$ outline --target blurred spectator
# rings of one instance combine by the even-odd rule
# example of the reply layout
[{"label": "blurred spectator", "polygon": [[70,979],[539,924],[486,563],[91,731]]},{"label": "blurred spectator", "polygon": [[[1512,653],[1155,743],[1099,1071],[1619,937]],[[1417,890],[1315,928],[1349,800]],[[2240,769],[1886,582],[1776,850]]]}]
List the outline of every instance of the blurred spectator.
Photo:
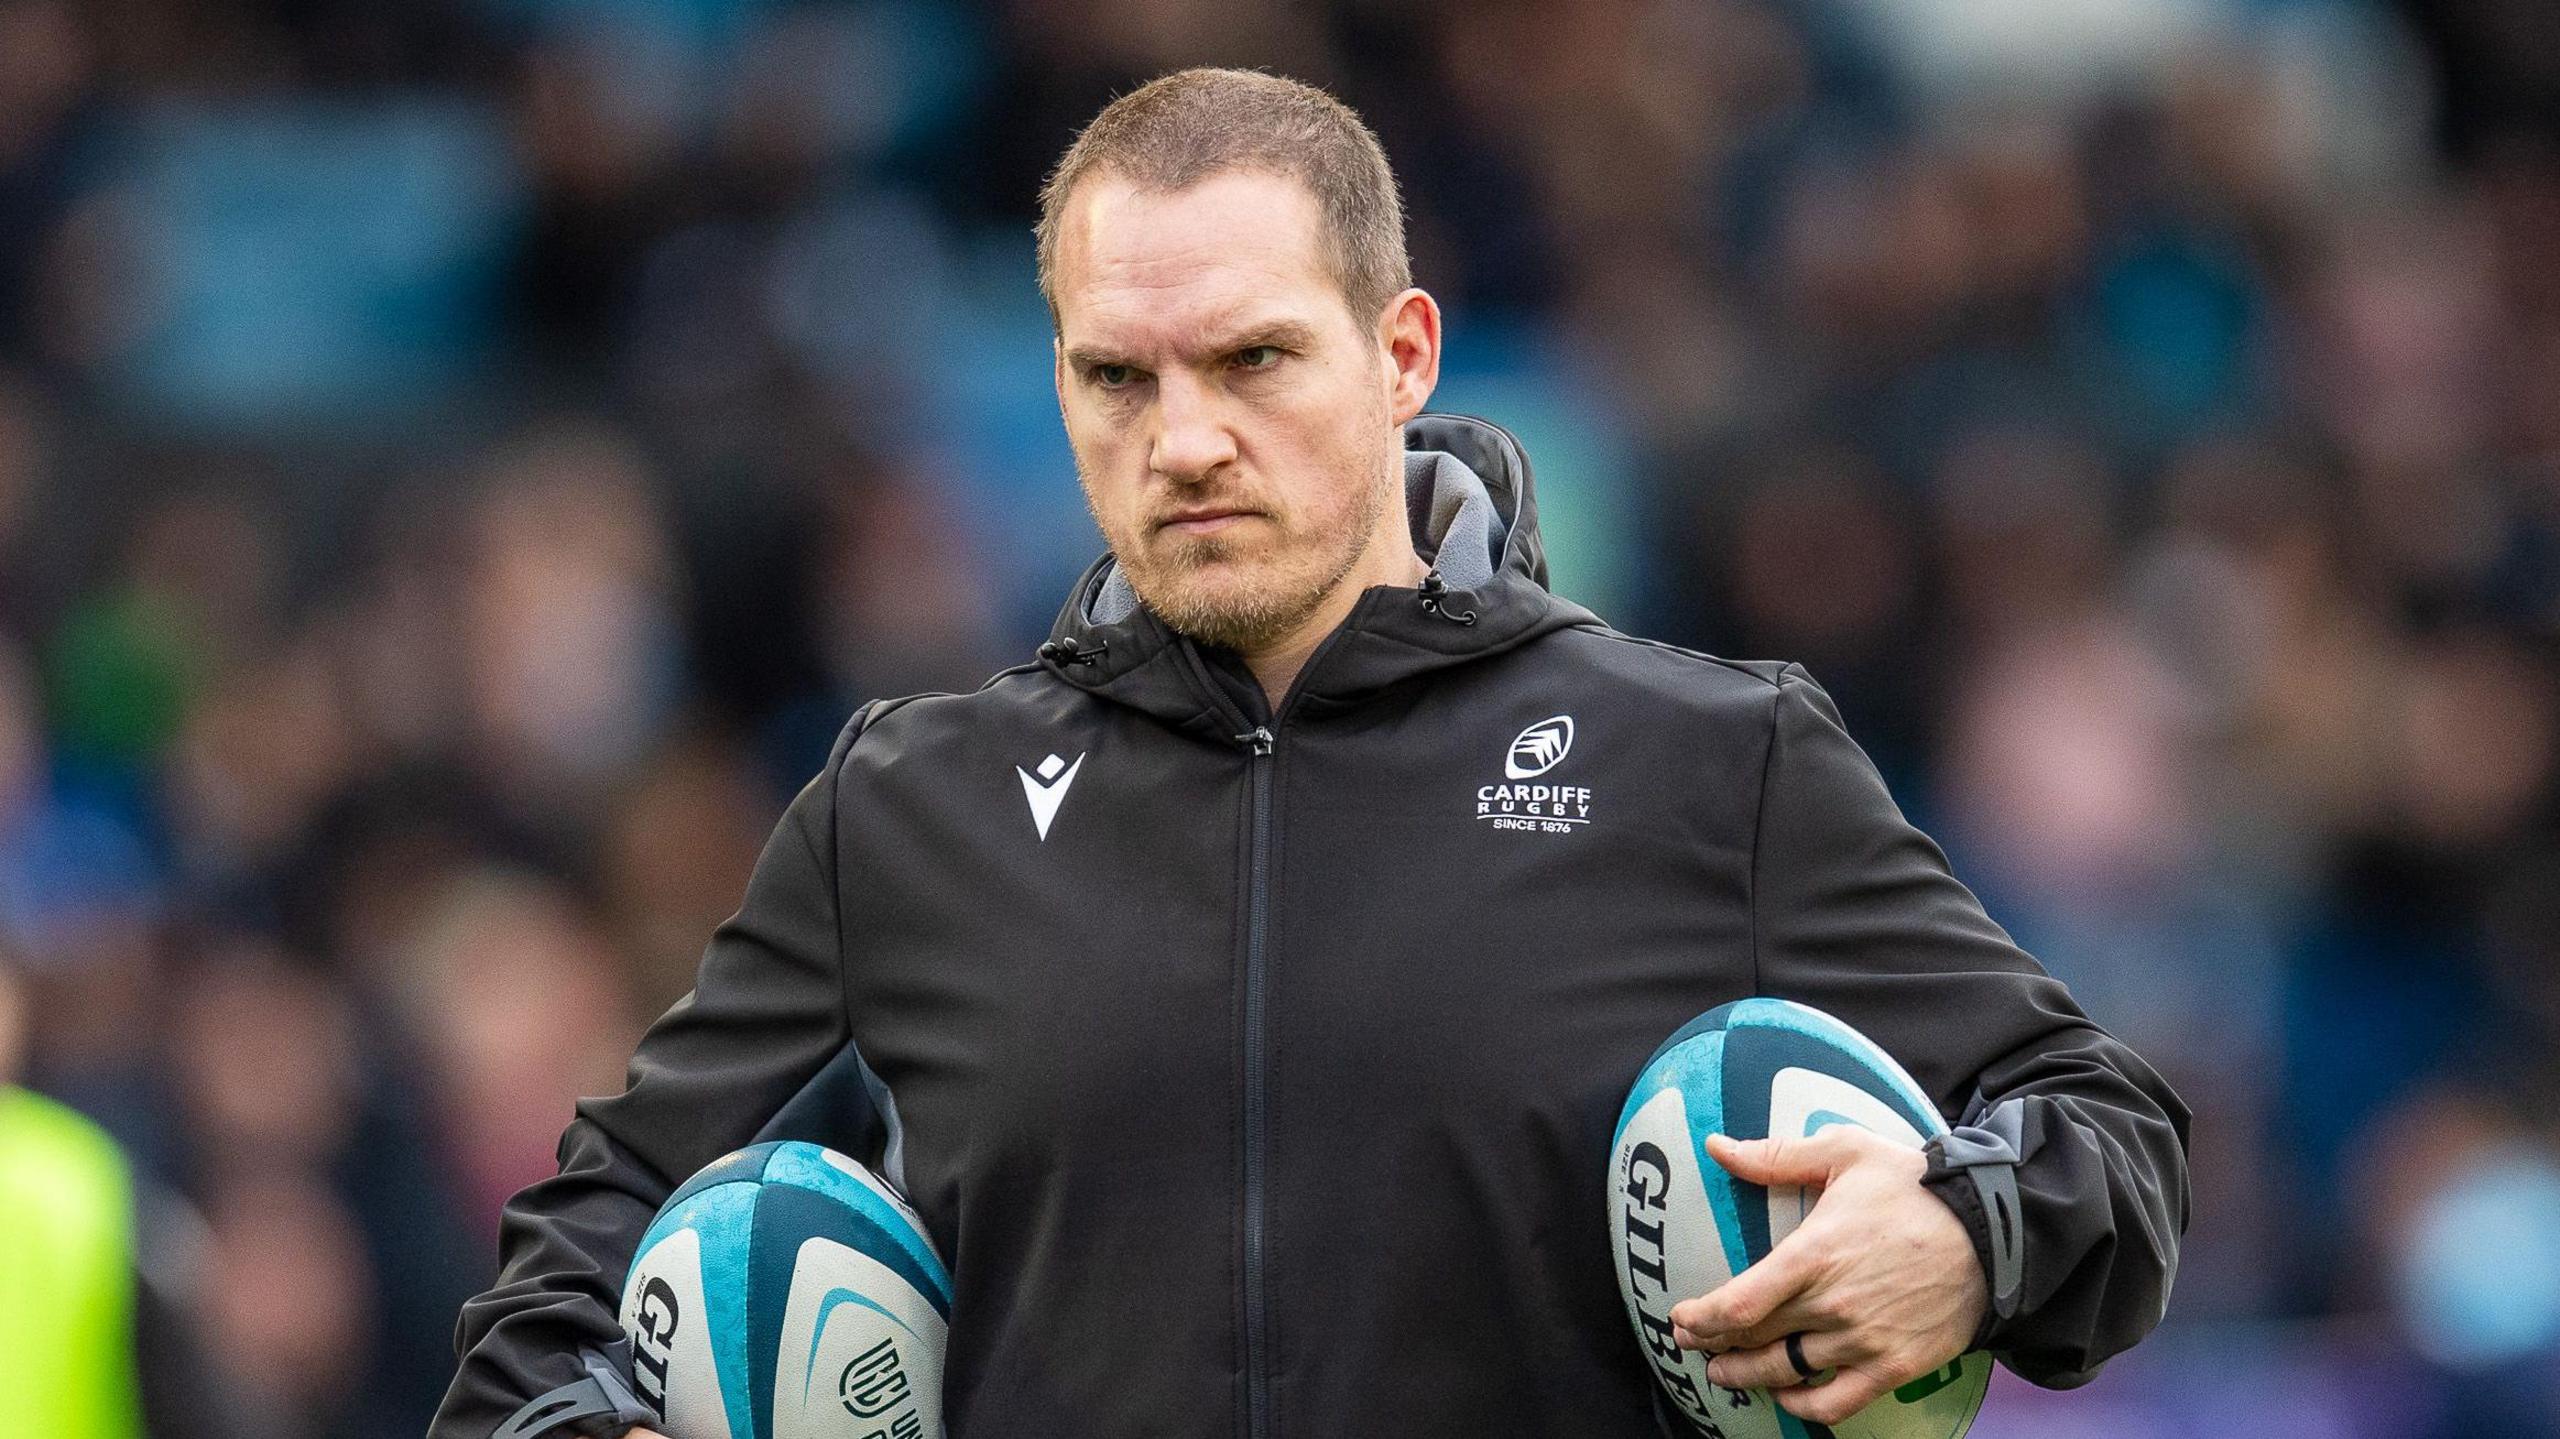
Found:
[{"label": "blurred spectator", "polygon": [[108,1135],[72,1110],[18,1086],[30,1013],[15,956],[0,941],[0,1214],[13,1236],[6,1286],[0,1288],[0,1341],[12,1358],[12,1382],[0,1392],[0,1433],[104,1439],[182,1431],[222,1439],[244,1434],[241,1412],[206,1356],[201,1327],[209,1318],[192,1212],[130,1164]]},{"label": "blurred spectator", "polygon": [[491,871],[455,873],[422,913],[391,976],[397,1012],[420,1039],[427,1080],[440,1094],[441,1127],[454,1184],[493,1245],[499,1206],[513,1192],[554,1171],[556,1142],[577,1096],[613,1092],[639,1029],[605,937],[565,893],[533,877]]},{"label": "blurred spectator", "polygon": [[16,1376],[0,1397],[0,1432],[122,1439],[142,1432],[134,1334],[132,1187],[122,1159],[104,1133],[66,1109],[13,1085],[23,1013],[13,966],[0,957],[0,1217],[12,1234],[9,1283],[0,1294],[0,1341],[6,1342]]},{"label": "blurred spectator", "polygon": [[642,757],[668,719],[683,686],[673,564],[638,457],[612,432],[565,430],[531,435],[497,455],[471,516],[458,619],[470,740],[476,767],[537,826],[552,823],[553,810],[587,811],[598,786]]}]

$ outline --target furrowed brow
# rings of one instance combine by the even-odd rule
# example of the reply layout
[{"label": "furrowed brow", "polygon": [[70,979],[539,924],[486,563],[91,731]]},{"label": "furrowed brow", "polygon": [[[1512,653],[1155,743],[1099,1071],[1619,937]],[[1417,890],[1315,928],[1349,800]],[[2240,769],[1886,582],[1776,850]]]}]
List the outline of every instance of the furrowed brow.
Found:
[{"label": "furrowed brow", "polygon": [[1269,346],[1296,351],[1303,351],[1313,347],[1316,337],[1313,330],[1301,322],[1290,320],[1279,320],[1243,329],[1233,338],[1221,341],[1214,352],[1222,355],[1260,346]]},{"label": "furrowed brow", "polygon": [[1079,345],[1067,349],[1065,353],[1067,362],[1071,369],[1081,371],[1107,365],[1128,365],[1134,367],[1134,363],[1117,353],[1096,347]]},{"label": "furrowed brow", "polygon": [[[1245,349],[1266,345],[1293,351],[1306,351],[1315,345],[1318,336],[1311,327],[1299,321],[1283,319],[1239,328],[1228,337],[1214,340],[1202,348],[1207,357],[1220,358]],[[1080,343],[1064,350],[1069,368],[1081,372],[1107,364],[1143,368],[1137,361],[1109,348]]]}]

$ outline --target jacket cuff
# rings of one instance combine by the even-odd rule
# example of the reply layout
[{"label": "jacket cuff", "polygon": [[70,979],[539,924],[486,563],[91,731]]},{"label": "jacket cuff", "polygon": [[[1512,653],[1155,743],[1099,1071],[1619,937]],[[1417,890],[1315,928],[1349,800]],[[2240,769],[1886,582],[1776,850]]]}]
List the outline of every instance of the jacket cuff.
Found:
[{"label": "jacket cuff", "polygon": [[634,1393],[624,1376],[628,1371],[628,1341],[617,1341],[604,1349],[582,1348],[579,1352],[587,1376],[545,1393],[525,1404],[493,1433],[492,1439],[557,1439],[561,1436],[582,1436],[586,1439],[617,1439],[637,1425],[661,1423],[661,1416]]},{"label": "jacket cuff", "polygon": [[1977,1125],[1964,1125],[1929,1140],[1923,1148],[1928,1164],[1921,1183],[1949,1207],[1966,1227],[1984,1272],[1990,1301],[1969,1349],[1984,1348],[1998,1328],[2017,1313],[2023,1286],[2023,1234],[2015,1169],[2020,1157],[2024,1106],[2014,1101],[1993,1107]]}]

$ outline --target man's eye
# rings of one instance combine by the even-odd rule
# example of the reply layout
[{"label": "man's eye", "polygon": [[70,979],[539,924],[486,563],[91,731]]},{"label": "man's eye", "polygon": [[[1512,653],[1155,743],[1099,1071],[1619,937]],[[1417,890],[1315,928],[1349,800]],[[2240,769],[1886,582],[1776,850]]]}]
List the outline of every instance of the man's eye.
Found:
[{"label": "man's eye", "polygon": [[1258,345],[1245,348],[1237,352],[1234,358],[1239,367],[1249,369],[1266,369],[1276,364],[1281,355],[1279,348],[1271,345]]},{"label": "man's eye", "polygon": [[1101,364],[1093,367],[1091,373],[1095,381],[1105,388],[1114,389],[1124,387],[1132,381],[1135,373],[1133,367],[1122,364]]}]

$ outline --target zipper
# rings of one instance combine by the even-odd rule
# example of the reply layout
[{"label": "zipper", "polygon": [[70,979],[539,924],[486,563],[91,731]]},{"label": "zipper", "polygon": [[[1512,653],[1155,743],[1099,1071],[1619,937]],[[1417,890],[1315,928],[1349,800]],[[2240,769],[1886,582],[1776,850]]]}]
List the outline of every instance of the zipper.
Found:
[{"label": "zipper", "polygon": [[1230,737],[1245,748],[1250,769],[1250,795],[1244,1009],[1244,1093],[1240,1172],[1244,1213],[1243,1297],[1246,1387],[1246,1439],[1268,1439],[1271,1429],[1269,1312],[1267,1270],[1269,1099],[1267,1011],[1271,867],[1276,821],[1273,793],[1278,734],[1315,666],[1358,618],[1371,596],[1364,596],[1351,615],[1315,649],[1275,713],[1266,702],[1253,706],[1260,719],[1238,708],[1209,674],[1200,655],[1184,647],[1195,680],[1217,709],[1244,728]]},{"label": "zipper", "polygon": [[1269,1329],[1265,1259],[1268,1157],[1267,968],[1272,813],[1271,790],[1277,739],[1269,726],[1259,725],[1239,738],[1247,742],[1252,776],[1252,797],[1244,1009],[1245,1081],[1242,1168],[1244,1215],[1245,1342],[1247,1373],[1247,1439],[1264,1439],[1269,1426]]}]

